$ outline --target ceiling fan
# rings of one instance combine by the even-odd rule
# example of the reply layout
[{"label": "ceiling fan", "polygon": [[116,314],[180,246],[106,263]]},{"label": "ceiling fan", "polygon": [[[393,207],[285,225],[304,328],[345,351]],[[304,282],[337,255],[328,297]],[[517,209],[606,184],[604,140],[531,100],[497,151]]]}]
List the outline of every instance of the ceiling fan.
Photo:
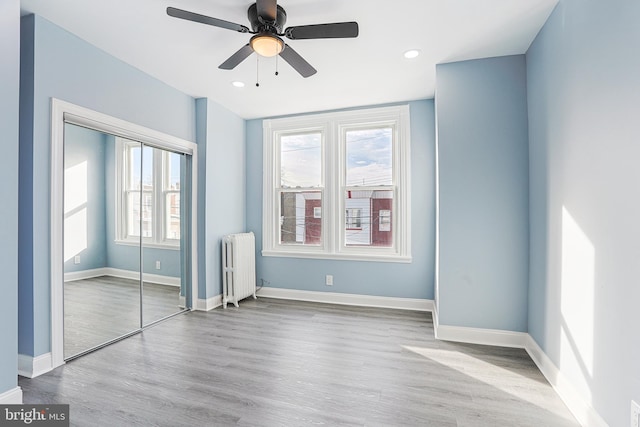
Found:
[{"label": "ceiling fan", "polygon": [[359,28],[357,22],[346,22],[308,25],[289,27],[283,30],[287,16],[285,10],[277,4],[277,0],[258,0],[248,8],[248,18],[251,25],[251,30],[246,26],[172,7],[166,8],[169,16],[249,34],[253,34],[249,42],[235,53],[219,66],[220,69],[232,70],[254,52],[261,56],[270,57],[278,55],[288,63],[300,74],[306,78],[318,72],[292,48],[282,40],[282,36],[292,40],[338,38],[353,38],[358,36]]}]

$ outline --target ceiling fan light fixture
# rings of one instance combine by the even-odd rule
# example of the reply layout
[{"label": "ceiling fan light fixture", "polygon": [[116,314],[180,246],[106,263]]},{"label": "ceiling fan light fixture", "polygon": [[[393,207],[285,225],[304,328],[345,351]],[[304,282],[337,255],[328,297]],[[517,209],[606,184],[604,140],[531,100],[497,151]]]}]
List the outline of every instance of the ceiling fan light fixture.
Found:
[{"label": "ceiling fan light fixture", "polygon": [[284,44],[283,40],[276,36],[271,34],[265,33],[261,33],[263,34],[258,34],[252,37],[250,41],[250,44],[253,50],[258,54],[264,57],[272,57],[277,55],[281,53],[284,48]]}]

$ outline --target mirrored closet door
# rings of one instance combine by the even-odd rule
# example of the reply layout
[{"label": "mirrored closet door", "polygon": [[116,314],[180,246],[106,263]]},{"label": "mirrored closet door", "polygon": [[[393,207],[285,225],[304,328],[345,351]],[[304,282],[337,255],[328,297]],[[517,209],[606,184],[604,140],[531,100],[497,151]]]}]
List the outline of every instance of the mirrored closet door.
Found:
[{"label": "mirrored closet door", "polygon": [[180,312],[189,306],[187,295],[188,267],[188,210],[185,202],[189,198],[188,185],[190,178],[189,156],[165,150],[79,126],[65,123],[64,133],[64,359],[68,360],[138,332],[146,326]]},{"label": "mirrored closet door", "polygon": [[142,325],[148,325],[174,314],[177,309],[185,307],[185,288],[182,278],[184,269],[182,249],[182,228],[184,216],[182,198],[186,155],[146,146],[143,149],[143,190],[142,205],[143,210],[142,227],[142,263],[143,267],[142,284]]}]

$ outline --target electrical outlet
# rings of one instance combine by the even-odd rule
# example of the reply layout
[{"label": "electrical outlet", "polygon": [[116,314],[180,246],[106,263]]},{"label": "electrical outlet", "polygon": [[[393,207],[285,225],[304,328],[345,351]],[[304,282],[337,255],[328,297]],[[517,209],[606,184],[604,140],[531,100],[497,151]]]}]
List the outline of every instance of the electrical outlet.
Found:
[{"label": "electrical outlet", "polygon": [[640,427],[640,405],[634,401],[632,399],[631,404],[631,416],[630,414],[631,420],[631,427]]},{"label": "electrical outlet", "polygon": [[333,286],[333,276],[331,275],[326,275],[326,279],[325,284],[328,286]]},{"label": "electrical outlet", "polygon": [[160,261],[156,261],[155,268],[158,270],[162,269],[161,268],[161,263]]},{"label": "electrical outlet", "polygon": [[80,256],[75,256],[74,259],[74,264],[79,264],[81,263],[81,259]]}]

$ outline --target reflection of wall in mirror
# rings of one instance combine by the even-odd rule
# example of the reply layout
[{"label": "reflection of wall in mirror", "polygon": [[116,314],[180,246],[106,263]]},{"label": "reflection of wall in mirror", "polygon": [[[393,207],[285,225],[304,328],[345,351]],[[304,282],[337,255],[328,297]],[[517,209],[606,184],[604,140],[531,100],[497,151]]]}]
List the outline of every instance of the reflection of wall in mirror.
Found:
[{"label": "reflection of wall in mirror", "polygon": [[[65,222],[64,235],[65,239],[64,268],[65,273],[78,272],[106,268],[135,272],[139,271],[140,257],[139,247],[115,244],[115,137],[95,131],[68,124],[65,127]],[[178,249],[144,248],[143,269],[144,273],[173,277],[181,277],[181,255]],[[86,194],[86,206],[82,206],[82,194]],[[161,269],[156,269],[156,261],[160,261]]]},{"label": "reflection of wall in mirror", "polygon": [[105,134],[68,124],[65,125],[64,176],[64,266],[65,272],[72,272],[107,267],[106,237],[105,232],[106,227],[105,184]]}]

